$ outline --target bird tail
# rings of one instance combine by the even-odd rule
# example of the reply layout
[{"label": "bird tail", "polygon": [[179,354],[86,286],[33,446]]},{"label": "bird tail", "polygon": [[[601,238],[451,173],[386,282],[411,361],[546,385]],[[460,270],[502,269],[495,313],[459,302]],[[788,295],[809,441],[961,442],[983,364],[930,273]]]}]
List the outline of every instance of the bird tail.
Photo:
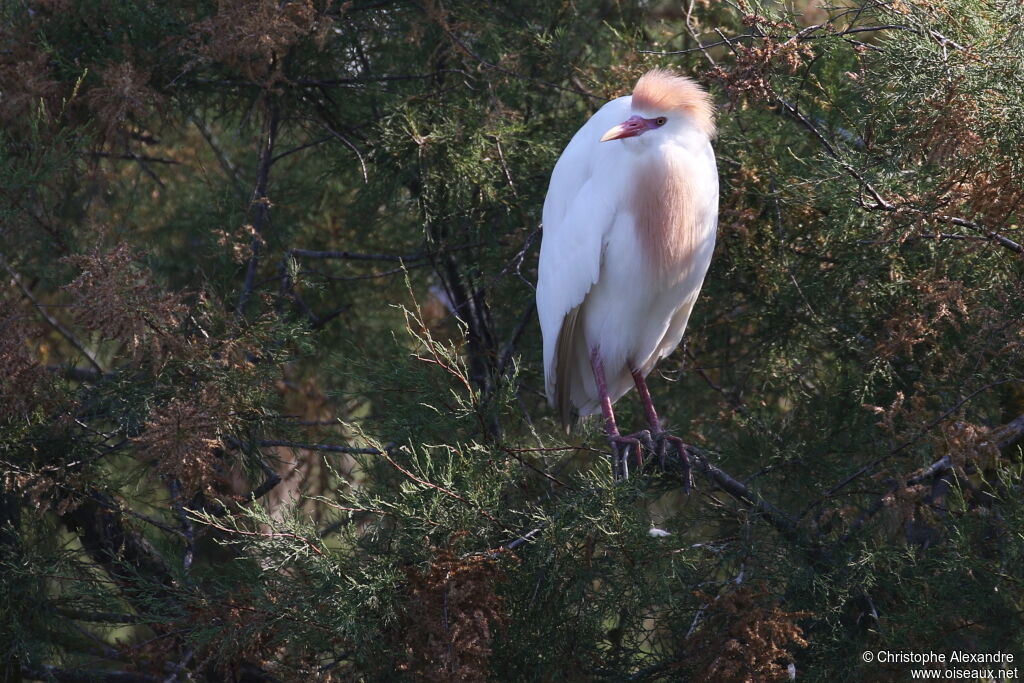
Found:
[{"label": "bird tail", "polygon": [[551,400],[558,413],[560,421],[567,434],[571,433],[572,428],[578,418],[578,414],[571,400],[572,374],[576,364],[574,354],[577,344],[577,330],[581,321],[581,306],[576,306],[565,315],[560,329],[555,351],[555,378]]}]

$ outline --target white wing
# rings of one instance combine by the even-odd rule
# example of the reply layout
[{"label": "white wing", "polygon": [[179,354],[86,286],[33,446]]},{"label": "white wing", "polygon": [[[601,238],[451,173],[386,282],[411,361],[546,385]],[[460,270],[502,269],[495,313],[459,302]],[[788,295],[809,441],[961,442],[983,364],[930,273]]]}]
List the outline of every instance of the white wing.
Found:
[{"label": "white wing", "polygon": [[622,97],[606,104],[577,132],[555,165],[543,209],[543,236],[540,255],[537,294],[537,304],[543,338],[546,394],[553,406],[562,408],[563,422],[567,412],[565,395],[569,387],[558,386],[559,357],[565,364],[569,350],[566,345],[577,347],[576,311],[600,275],[604,245],[615,216],[616,196],[609,196],[607,175],[595,177],[595,169],[602,169],[605,175],[614,167],[614,146],[599,143],[602,133],[630,116],[631,97]]}]

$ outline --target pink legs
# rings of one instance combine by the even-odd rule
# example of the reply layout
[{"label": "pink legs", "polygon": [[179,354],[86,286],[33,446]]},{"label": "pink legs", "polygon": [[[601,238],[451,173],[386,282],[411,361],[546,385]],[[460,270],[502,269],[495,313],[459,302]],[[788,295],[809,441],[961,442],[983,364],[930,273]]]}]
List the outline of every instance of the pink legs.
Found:
[{"label": "pink legs", "polygon": [[657,453],[662,470],[665,470],[665,453],[667,444],[671,443],[675,448],[681,463],[683,470],[684,490],[688,493],[692,485],[692,476],[689,459],[684,442],[680,438],[664,432],[652,401],[645,379],[640,371],[632,368],[631,373],[643,406],[646,418],[651,428],[652,436],[657,445]]},{"label": "pink legs", "polygon": [[606,378],[602,360],[598,348],[591,349],[590,360],[596,384],[600,398],[602,414],[605,421],[605,431],[609,438],[620,436],[617,426],[612,408],[612,404],[607,387]]},{"label": "pink legs", "polygon": [[618,429],[612,408],[612,402],[608,390],[604,368],[599,349],[595,347],[591,350],[590,361],[600,399],[601,409],[605,424],[605,431],[612,449],[612,470],[615,479],[627,479],[629,475],[628,466],[629,449],[634,447],[638,468],[642,468],[643,462],[641,437],[651,450],[657,453],[663,471],[665,467],[665,453],[669,443],[674,446],[682,466],[685,491],[689,492],[692,480],[689,460],[684,442],[678,437],[666,434],[663,430],[644,378],[639,370],[632,368],[631,373],[640,396],[646,418],[652,431],[622,437]]},{"label": "pink legs", "polygon": [[652,399],[644,378],[639,370],[632,369],[631,373],[641,399],[646,418],[651,428],[652,435],[656,436],[662,433],[661,425],[653,404]]},{"label": "pink legs", "polygon": [[612,449],[612,472],[615,479],[628,479],[628,457],[630,447],[634,447],[638,466],[642,466],[643,460],[640,440],[633,435],[623,437],[618,429],[612,408],[612,402],[609,394],[602,360],[598,348],[594,347],[591,351],[590,359],[593,373],[600,398],[602,414],[605,422],[605,431]]}]

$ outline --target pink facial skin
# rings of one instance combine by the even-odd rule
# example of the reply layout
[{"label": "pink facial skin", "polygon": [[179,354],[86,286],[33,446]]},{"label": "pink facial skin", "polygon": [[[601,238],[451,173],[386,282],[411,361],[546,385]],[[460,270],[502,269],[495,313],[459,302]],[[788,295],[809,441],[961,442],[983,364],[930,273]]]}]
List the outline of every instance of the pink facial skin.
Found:
[{"label": "pink facial skin", "polygon": [[615,126],[606,132],[600,139],[601,142],[638,136],[646,132],[657,128],[665,122],[664,116],[653,119],[647,119],[638,115],[634,115],[625,121]]}]

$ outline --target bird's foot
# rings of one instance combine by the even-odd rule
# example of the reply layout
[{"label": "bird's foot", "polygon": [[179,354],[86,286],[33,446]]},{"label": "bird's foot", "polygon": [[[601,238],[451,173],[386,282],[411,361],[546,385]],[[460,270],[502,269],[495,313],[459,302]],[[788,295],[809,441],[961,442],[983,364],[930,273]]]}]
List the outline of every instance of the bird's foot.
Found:
[{"label": "bird's foot", "polygon": [[608,437],[611,448],[612,468],[613,477],[616,481],[629,479],[629,458],[632,451],[638,471],[642,471],[644,460],[644,448],[649,452],[654,452],[655,445],[650,433],[645,430],[629,435],[616,435]]},{"label": "bird's foot", "polygon": [[660,432],[654,438],[655,447],[651,449],[657,455],[659,466],[662,472],[667,472],[666,456],[670,448],[674,450],[678,458],[679,467],[685,493],[689,494],[692,488],[693,483],[691,462],[685,442],[680,438],[665,432]]}]

